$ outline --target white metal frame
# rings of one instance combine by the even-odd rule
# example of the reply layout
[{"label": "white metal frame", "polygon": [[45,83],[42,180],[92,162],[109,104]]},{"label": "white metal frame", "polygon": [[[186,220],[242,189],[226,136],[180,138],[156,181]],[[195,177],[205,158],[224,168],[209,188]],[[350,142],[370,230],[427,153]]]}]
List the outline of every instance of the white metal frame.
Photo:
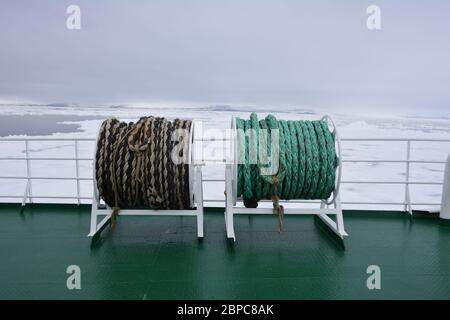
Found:
[{"label": "white metal frame", "polygon": [[[194,134],[196,124],[194,120],[190,133],[189,142],[189,183],[191,207],[195,207],[195,209],[173,210],[169,210],[165,209],[161,210],[147,209],[121,209],[119,214],[122,216],[196,216],[197,220],[197,234],[198,238],[203,238],[204,234],[203,190],[202,181],[202,166],[195,163],[194,158]],[[100,201],[95,175],[95,163],[93,165],[93,198],[91,212],[90,232],[87,236],[93,237],[102,229],[104,225],[110,221],[113,209],[105,204],[101,204]],[[95,162],[96,149],[97,144],[96,142],[93,160]],[[102,218],[98,223],[98,217],[104,217]]]},{"label": "white metal frame", "polygon": [[[203,193],[201,180],[202,176],[201,166],[195,166],[194,198],[193,200],[196,205],[195,209],[175,210],[163,210],[141,209],[120,209],[120,216],[196,216],[197,220],[197,236],[202,239],[204,235],[204,215],[202,193]],[[92,204],[91,215],[90,232],[87,236],[91,237],[95,236],[111,218],[112,209],[106,205],[101,205],[97,196],[94,196]],[[98,217],[104,217],[98,222]],[[95,179],[94,180],[94,184],[96,184]]]},{"label": "white metal frame", "polygon": [[440,213],[440,218],[448,220],[450,220],[450,153],[447,158],[447,159],[444,171],[444,182],[441,200]]},{"label": "white metal frame", "polygon": [[[324,199],[320,201],[320,208],[284,208],[284,214],[289,215],[315,215],[324,222],[327,227],[342,239],[349,234],[345,233],[344,222],[339,192],[342,171],[341,148],[339,135],[333,121],[330,116],[326,116],[321,119],[328,121],[332,126],[332,133],[336,143],[337,156],[338,160],[337,172],[335,186],[331,199]],[[234,161],[226,165],[225,177],[226,189],[226,201],[224,214],[227,237],[235,241],[236,239],[234,228],[234,215],[239,214],[255,215],[258,214],[273,214],[273,208],[246,208],[238,204],[238,200],[242,200],[237,198],[237,166],[238,162],[237,157],[237,134],[235,118],[233,118],[231,126],[234,136],[231,141],[232,145],[231,147],[234,151]],[[279,200],[281,204],[285,204],[290,201]],[[329,215],[337,217],[335,222]]]}]

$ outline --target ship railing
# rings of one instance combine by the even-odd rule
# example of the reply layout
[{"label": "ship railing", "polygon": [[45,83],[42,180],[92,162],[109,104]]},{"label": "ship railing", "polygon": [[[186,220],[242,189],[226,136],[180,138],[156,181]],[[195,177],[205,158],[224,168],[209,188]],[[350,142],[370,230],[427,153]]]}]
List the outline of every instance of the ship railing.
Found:
[{"label": "ship railing", "polygon": [[[75,200],[78,205],[84,200],[91,200],[93,196],[82,196],[80,190],[80,181],[93,181],[92,175],[85,177],[80,177],[80,161],[93,161],[93,157],[80,157],[79,142],[90,142],[95,143],[96,138],[83,138],[79,137],[71,138],[45,137],[6,137],[0,139],[0,150],[2,149],[1,142],[16,142],[24,144],[24,156],[9,156],[1,154],[0,161],[9,160],[26,161],[26,175],[1,175],[0,180],[18,179],[27,181],[23,194],[0,194],[0,198],[15,199],[20,199],[22,204],[33,203],[33,199]],[[342,205],[386,205],[403,206],[404,210],[412,213],[412,206],[439,206],[440,202],[416,202],[411,199],[410,185],[443,185],[443,181],[411,180],[410,168],[411,164],[436,164],[444,166],[446,162],[445,159],[439,160],[411,159],[412,144],[420,142],[441,143],[450,143],[450,139],[428,138],[368,138],[341,138],[341,142],[401,142],[405,144],[404,154],[406,158],[400,159],[387,159],[343,158],[342,163],[364,163],[368,164],[385,163],[398,163],[405,164],[404,179],[398,180],[374,180],[370,179],[350,180],[341,180],[342,185],[354,184],[375,185],[402,185],[404,189],[404,201],[342,201]],[[32,174],[31,161],[75,161],[75,176],[70,177],[64,176],[36,176]],[[76,182],[76,195],[33,195],[32,180],[67,180]],[[30,143],[49,142],[67,142],[73,145],[73,152],[71,156],[65,157],[52,156],[38,157],[33,157]],[[195,143],[201,143],[206,142],[229,141],[228,139],[204,138],[195,137]],[[205,158],[201,160],[206,166],[211,163],[225,163],[226,159],[211,159]],[[224,183],[225,179],[204,178],[202,183],[207,184],[220,182]],[[204,203],[225,203],[225,199],[204,199]],[[318,201],[298,200],[290,200],[289,203],[314,203]]]}]

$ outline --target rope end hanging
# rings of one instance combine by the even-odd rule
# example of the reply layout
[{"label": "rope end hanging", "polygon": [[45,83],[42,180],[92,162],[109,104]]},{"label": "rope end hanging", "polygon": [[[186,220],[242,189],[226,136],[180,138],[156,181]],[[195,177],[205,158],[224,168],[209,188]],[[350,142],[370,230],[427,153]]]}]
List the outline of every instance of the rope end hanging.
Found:
[{"label": "rope end hanging", "polygon": [[274,195],[272,196],[273,208],[273,213],[278,216],[278,233],[281,233],[283,228],[284,210],[284,209],[283,205],[280,205],[279,202],[280,198],[276,195]]},{"label": "rope end hanging", "polygon": [[280,205],[279,200],[280,202],[280,198],[278,194],[278,183],[279,181],[278,176],[274,176],[273,179],[273,193],[272,197],[273,207],[273,213],[277,215],[278,217],[278,233],[281,233],[283,227],[284,209],[283,205]]},{"label": "rope end hanging", "polygon": [[284,207],[283,205],[279,205],[278,212],[279,223],[278,227],[278,231],[279,235],[281,233],[283,229],[284,213]]},{"label": "rope end hanging", "polygon": [[113,207],[113,210],[111,216],[111,229],[114,230],[116,226],[117,222],[117,217],[119,213],[120,209],[119,207]]}]

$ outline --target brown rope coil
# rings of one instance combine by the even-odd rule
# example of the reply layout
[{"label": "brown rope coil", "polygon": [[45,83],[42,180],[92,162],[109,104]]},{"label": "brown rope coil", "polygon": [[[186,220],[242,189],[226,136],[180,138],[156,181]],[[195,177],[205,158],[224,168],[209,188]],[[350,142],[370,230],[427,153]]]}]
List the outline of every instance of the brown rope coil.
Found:
[{"label": "brown rope coil", "polygon": [[[113,211],[111,219],[113,228],[115,227],[116,221],[120,208],[181,209],[190,208],[189,183],[189,139],[192,122],[188,120],[176,119],[172,122],[164,118],[150,116],[141,118],[135,123],[125,123],[113,118],[106,119],[100,127],[95,161],[96,179],[99,196]],[[173,161],[174,155],[177,160]]]}]

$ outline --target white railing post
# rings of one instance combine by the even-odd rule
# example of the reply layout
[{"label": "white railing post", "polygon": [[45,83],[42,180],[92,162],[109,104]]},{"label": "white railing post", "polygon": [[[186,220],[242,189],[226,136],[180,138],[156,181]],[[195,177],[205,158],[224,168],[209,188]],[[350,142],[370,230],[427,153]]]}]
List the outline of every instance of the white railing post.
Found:
[{"label": "white railing post", "polygon": [[27,192],[29,200],[29,203],[33,203],[32,192],[32,186],[31,173],[30,162],[30,158],[29,141],[27,140],[25,140],[25,145],[26,159],[27,179]]},{"label": "white railing post", "polygon": [[75,144],[74,145],[75,149],[75,153],[76,171],[76,178],[77,196],[77,205],[80,205],[80,185],[79,176],[79,172],[78,147],[78,140],[75,140]]},{"label": "white railing post", "polygon": [[194,184],[195,200],[197,208],[196,210],[197,212],[197,232],[198,238],[203,238],[204,236],[204,218],[203,195],[203,188],[202,173],[201,166],[195,166],[195,179]]},{"label": "white railing post", "polygon": [[411,201],[410,196],[409,180],[410,172],[410,161],[411,145],[411,141],[409,140],[407,141],[406,166],[406,173],[405,196],[405,200],[404,211],[408,211],[410,215],[412,213]]},{"label": "white railing post", "polygon": [[450,219],[450,153],[449,155],[445,166],[444,177],[442,195],[441,207],[440,212],[440,218],[445,219]]},{"label": "white railing post", "polygon": [[[203,121],[198,121],[195,126],[194,137],[194,142],[193,144],[195,153],[194,154],[194,165],[199,165],[199,164],[204,162],[204,146],[203,141],[204,143],[203,128]],[[197,152],[200,152],[200,155],[197,155]],[[198,162],[197,159],[201,159]],[[196,138],[199,137],[201,138]]]},{"label": "white railing post", "polygon": [[25,190],[24,195],[22,201],[22,207],[26,205],[26,200],[28,195],[29,189],[29,181],[27,181]]}]

